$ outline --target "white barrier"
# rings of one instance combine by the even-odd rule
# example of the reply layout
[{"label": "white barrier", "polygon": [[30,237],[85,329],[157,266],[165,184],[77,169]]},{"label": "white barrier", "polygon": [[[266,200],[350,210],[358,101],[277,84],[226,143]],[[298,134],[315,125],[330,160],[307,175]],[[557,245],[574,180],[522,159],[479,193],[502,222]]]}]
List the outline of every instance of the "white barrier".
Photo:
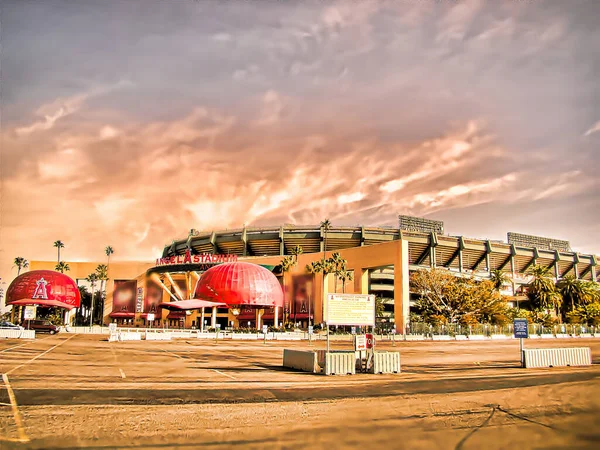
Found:
[{"label": "white barrier", "polygon": [[378,374],[400,373],[401,366],[400,365],[400,352],[381,352],[375,351],[373,357],[373,373]]},{"label": "white barrier", "polygon": [[145,334],[145,340],[150,341],[168,341],[172,340],[172,336],[170,332],[148,332],[148,330]]},{"label": "white barrier", "polygon": [[453,340],[451,339],[453,338],[448,335],[433,335],[432,338],[433,341],[446,341]]},{"label": "white barrier", "polygon": [[257,334],[243,333],[232,333],[231,337],[232,337],[233,340],[257,340],[258,338]]},{"label": "white barrier", "polygon": [[[205,333],[197,333],[197,338],[200,339],[215,339],[217,338],[217,334],[213,332],[209,332]],[[223,334],[221,333],[219,333],[219,338],[223,338]]]},{"label": "white barrier", "polygon": [[424,335],[412,335],[408,334],[404,336],[404,340],[407,341],[423,341],[426,339]]},{"label": "white barrier", "polygon": [[313,351],[304,351],[284,349],[283,360],[283,366],[289,368],[300,370],[307,372],[315,373],[319,371],[319,367],[317,363],[317,354]]},{"label": "white barrier", "polygon": [[294,333],[295,334],[289,333],[274,333],[274,339],[280,341],[299,341],[303,339],[303,335],[298,334]]},{"label": "white barrier", "polygon": [[352,375],[356,373],[356,357],[354,351],[348,352],[325,353],[325,358],[324,371],[325,375],[343,375],[350,374]]},{"label": "white barrier", "polygon": [[563,333],[561,334],[556,334],[556,338],[571,338],[572,336],[568,334]]},{"label": "white barrier", "polygon": [[[117,333],[118,339],[118,341],[141,341],[142,339],[142,333],[134,332],[119,332]],[[109,340],[110,342],[110,337]]]},{"label": "white barrier", "polygon": [[523,349],[524,362],[525,368],[557,367],[572,366],[584,366],[591,365],[592,361],[590,348],[584,347],[580,348],[564,348],[542,349]]},{"label": "white barrier", "polygon": [[190,332],[180,331],[174,331],[170,332],[173,339],[188,339],[193,337],[191,330]]},{"label": "white barrier", "polygon": [[35,339],[35,330],[23,330],[16,328],[0,328],[0,338],[19,339]]}]

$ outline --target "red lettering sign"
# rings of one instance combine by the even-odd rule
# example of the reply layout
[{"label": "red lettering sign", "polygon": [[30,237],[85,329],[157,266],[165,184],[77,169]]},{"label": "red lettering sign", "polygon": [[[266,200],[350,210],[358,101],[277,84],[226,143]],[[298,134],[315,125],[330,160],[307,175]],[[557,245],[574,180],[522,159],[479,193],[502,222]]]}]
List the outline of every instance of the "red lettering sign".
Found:
[{"label": "red lettering sign", "polygon": [[375,339],[373,334],[367,333],[366,336],[366,347],[367,349],[371,349],[375,347]]},{"label": "red lettering sign", "polygon": [[190,250],[188,249],[184,255],[179,255],[163,258],[156,259],[156,266],[182,264],[216,264],[230,262],[234,262],[238,260],[237,255],[229,255],[205,253],[198,255],[192,255]]}]

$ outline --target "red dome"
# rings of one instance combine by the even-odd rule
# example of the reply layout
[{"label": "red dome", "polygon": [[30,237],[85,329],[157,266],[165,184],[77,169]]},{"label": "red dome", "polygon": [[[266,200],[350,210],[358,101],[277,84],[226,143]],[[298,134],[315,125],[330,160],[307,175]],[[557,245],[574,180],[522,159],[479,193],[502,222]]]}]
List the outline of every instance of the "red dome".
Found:
[{"label": "red dome", "polygon": [[58,272],[47,270],[36,270],[27,272],[17,277],[10,285],[7,291],[6,298],[6,304],[23,305],[56,306],[71,309],[80,306],[80,293],[75,281],[68,276]]},{"label": "red dome", "polygon": [[235,305],[278,306],[283,306],[283,290],[275,275],[267,269],[258,265],[245,262],[233,262],[217,265],[207,270],[201,277],[196,287],[195,298],[225,303],[230,306]]}]

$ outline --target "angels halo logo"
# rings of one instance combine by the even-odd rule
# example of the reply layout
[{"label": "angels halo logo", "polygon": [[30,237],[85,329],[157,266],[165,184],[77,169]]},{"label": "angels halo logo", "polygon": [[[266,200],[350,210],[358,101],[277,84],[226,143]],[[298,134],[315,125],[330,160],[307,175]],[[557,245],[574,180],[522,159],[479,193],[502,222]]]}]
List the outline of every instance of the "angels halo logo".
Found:
[{"label": "angels halo logo", "polygon": [[48,283],[43,277],[36,282],[36,287],[32,297],[32,299],[42,299],[46,300],[48,299],[47,288]]}]

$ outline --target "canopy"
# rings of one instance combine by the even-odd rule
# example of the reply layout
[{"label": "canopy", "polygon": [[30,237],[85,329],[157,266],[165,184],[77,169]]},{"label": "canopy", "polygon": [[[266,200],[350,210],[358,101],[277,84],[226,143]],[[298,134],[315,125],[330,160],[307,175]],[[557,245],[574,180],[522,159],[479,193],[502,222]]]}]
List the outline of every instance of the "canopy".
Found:
[{"label": "canopy", "polygon": [[194,297],[225,303],[229,306],[238,305],[271,306],[283,307],[283,290],[276,276],[269,270],[258,265],[246,262],[234,262],[218,265],[207,270],[198,281]]},{"label": "canopy", "polygon": [[52,306],[70,309],[79,307],[81,299],[79,290],[74,280],[68,276],[58,272],[47,270],[35,270],[23,274],[14,279],[8,288],[6,296],[6,304],[19,305],[27,305]]},{"label": "canopy", "polygon": [[131,312],[113,312],[108,315],[112,318],[133,318],[135,317],[135,313]]},{"label": "canopy", "polygon": [[207,307],[225,306],[225,303],[209,301],[197,299],[192,299],[190,300],[186,300],[170,302],[164,302],[159,304],[160,307],[173,311],[178,310],[188,310],[201,309]]}]

